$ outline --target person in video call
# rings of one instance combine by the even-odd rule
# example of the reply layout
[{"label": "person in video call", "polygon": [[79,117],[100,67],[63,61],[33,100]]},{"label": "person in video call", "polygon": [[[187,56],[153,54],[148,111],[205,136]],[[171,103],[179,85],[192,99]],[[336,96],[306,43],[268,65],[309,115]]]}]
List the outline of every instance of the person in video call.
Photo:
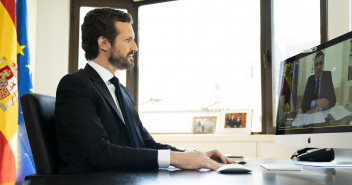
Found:
[{"label": "person in video call", "polygon": [[88,62],[84,69],[79,70],[62,78],[57,88],[55,113],[58,147],[61,162],[58,173],[73,173],[117,169],[156,169],[171,165],[183,169],[191,169],[208,168],[214,170],[220,167],[220,163],[235,163],[216,150],[206,152],[194,151],[184,151],[165,144],[157,143],[143,126],[140,119],[133,99],[127,88],[120,84],[115,75],[120,71],[130,69],[134,67],[133,55],[138,49],[134,40],[135,36],[132,26],[132,18],[129,14],[109,8],[91,10],[85,17],[82,27],[82,47],[85,52],[85,56]]},{"label": "person in video call", "polygon": [[322,51],[318,51],[315,57],[314,62],[314,68],[315,74],[310,76],[307,81],[303,97],[302,104],[302,112],[309,114],[328,109],[332,108],[336,103],[336,99],[331,73],[330,71],[323,71],[324,67],[324,54]]}]

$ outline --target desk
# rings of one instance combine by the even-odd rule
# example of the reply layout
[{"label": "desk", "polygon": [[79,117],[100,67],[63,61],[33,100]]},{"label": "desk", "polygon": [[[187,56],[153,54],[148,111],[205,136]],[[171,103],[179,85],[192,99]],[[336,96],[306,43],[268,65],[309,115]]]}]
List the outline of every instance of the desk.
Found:
[{"label": "desk", "polygon": [[253,170],[251,174],[220,174],[215,171],[203,171],[181,170],[176,169],[170,170],[163,169],[152,171],[108,171],[85,174],[78,174],[66,176],[55,176],[45,177],[17,183],[19,185],[103,185],[124,184],[163,185],[181,185],[190,184],[194,185],[203,184],[225,185],[229,184],[244,185],[273,185],[277,184],[286,185],[296,185],[331,184],[342,185],[351,184],[352,180],[352,168],[322,168],[302,166],[303,170],[301,171],[269,171],[261,167],[260,164],[265,163],[277,163],[292,162],[288,159],[248,159],[247,162],[248,162],[247,167]]}]

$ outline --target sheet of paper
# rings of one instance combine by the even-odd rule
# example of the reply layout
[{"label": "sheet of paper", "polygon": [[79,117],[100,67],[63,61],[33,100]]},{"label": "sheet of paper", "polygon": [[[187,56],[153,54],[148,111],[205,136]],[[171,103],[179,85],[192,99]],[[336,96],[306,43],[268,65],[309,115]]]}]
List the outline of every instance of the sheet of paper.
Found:
[{"label": "sheet of paper", "polygon": [[292,126],[299,126],[306,125],[307,123],[306,118],[306,114],[298,114],[292,123]]},{"label": "sheet of paper", "polygon": [[330,113],[333,117],[335,120],[339,120],[344,118],[345,117],[350,116],[352,113],[346,110],[343,106],[339,105],[332,107],[329,112],[330,112]]},{"label": "sheet of paper", "polygon": [[307,120],[306,118],[307,124],[321,123],[324,123],[325,121],[326,116],[327,118],[327,112],[325,111],[321,111],[311,114],[306,114]]},{"label": "sheet of paper", "polygon": [[326,116],[327,118],[328,111],[321,111],[311,114],[298,114],[292,124],[292,126],[300,126],[315,123],[324,123],[325,121]]},{"label": "sheet of paper", "polygon": [[261,164],[262,167],[268,170],[279,171],[300,171],[302,170],[301,167],[298,166],[294,164],[290,163],[279,163],[277,164]]},{"label": "sheet of paper", "polygon": [[298,163],[295,164],[299,165],[311,166],[320,167],[347,167],[352,168],[352,164],[342,164],[331,162],[302,162]]}]

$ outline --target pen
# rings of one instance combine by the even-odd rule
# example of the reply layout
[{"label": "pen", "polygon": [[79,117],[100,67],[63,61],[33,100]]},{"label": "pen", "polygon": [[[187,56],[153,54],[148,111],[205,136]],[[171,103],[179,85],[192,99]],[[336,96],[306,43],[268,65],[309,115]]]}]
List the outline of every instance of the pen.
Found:
[{"label": "pen", "polygon": [[243,158],[243,156],[236,156],[228,155],[224,155],[228,158]]},{"label": "pen", "polygon": [[236,163],[240,164],[246,164],[248,162],[244,161],[240,161]]}]

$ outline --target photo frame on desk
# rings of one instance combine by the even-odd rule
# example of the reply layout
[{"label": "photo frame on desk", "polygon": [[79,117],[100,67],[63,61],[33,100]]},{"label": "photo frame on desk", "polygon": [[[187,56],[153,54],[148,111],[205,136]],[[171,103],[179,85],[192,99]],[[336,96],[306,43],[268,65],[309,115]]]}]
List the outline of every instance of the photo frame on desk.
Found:
[{"label": "photo frame on desk", "polygon": [[252,110],[253,109],[240,109],[238,110],[227,110],[222,112],[221,115],[218,131],[219,134],[238,134],[247,135],[251,134]]},{"label": "photo frame on desk", "polygon": [[217,117],[218,116],[204,116],[202,117],[194,117],[193,120],[192,133],[195,134],[214,134],[216,129]]}]

